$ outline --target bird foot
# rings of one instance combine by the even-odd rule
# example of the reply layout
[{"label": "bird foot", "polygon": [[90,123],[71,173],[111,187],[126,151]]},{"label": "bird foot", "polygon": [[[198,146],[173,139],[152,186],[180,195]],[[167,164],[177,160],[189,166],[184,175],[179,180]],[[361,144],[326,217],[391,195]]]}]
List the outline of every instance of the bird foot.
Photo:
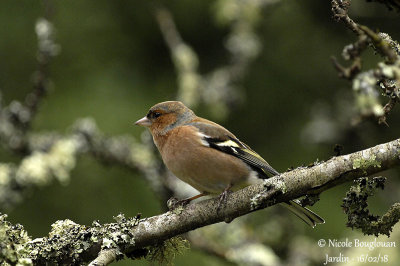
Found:
[{"label": "bird foot", "polygon": [[222,207],[222,206],[226,205],[228,197],[231,192],[230,190],[231,186],[228,186],[219,196],[219,201],[217,211],[218,213]]},{"label": "bird foot", "polygon": [[205,193],[201,193],[192,197],[181,200],[176,199],[178,198],[172,197],[167,201],[167,207],[170,209],[168,210],[173,210],[180,206],[183,207],[190,203],[192,201],[199,198],[208,195]]},{"label": "bird foot", "polygon": [[178,200],[177,198],[173,197],[171,197],[167,202],[167,206],[170,211],[174,210],[179,207],[183,207],[190,203],[191,200],[189,199]]}]

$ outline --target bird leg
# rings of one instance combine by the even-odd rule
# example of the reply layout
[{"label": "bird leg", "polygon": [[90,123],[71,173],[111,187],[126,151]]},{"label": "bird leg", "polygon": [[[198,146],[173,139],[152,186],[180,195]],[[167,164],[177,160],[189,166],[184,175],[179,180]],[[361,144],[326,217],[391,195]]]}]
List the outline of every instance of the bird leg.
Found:
[{"label": "bird leg", "polygon": [[169,210],[172,210],[178,207],[179,206],[184,206],[188,204],[192,201],[196,199],[208,195],[204,193],[201,193],[195,196],[180,200],[176,199],[175,197],[171,197],[167,202],[167,207],[168,205]]},{"label": "bird leg", "polygon": [[231,192],[231,190],[230,190],[232,186],[231,184],[229,185],[225,188],[225,189],[219,196],[219,201],[218,205],[217,212],[221,209],[222,205],[225,205],[227,201],[228,196]]}]

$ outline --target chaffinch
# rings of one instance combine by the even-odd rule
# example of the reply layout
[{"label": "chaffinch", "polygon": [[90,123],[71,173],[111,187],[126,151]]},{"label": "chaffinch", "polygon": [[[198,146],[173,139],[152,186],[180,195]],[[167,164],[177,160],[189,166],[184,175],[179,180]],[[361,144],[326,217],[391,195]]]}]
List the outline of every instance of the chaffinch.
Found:
[{"label": "chaffinch", "polygon": [[[224,198],[228,190],[237,190],[254,183],[255,178],[263,179],[280,174],[269,165],[264,159],[225,128],[213,122],[195,115],[193,111],[180,102],[176,101],[169,101],[156,104],[150,109],[146,116],[134,123],[148,128],[167,168],[177,177],[202,193],[189,199],[189,201],[210,194],[221,194]],[[303,207],[296,201],[281,203],[313,228],[317,223],[325,223],[322,218],[307,208]]]}]

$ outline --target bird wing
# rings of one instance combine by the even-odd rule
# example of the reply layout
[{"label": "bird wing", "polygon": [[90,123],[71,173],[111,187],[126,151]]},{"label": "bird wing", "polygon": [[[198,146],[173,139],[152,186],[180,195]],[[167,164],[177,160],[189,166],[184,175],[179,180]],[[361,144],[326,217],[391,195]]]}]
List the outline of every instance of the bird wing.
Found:
[{"label": "bird wing", "polygon": [[259,173],[261,178],[266,178],[270,175],[274,176],[279,174],[276,170],[269,165],[261,156],[254,151],[247,145],[239,140],[229,131],[223,127],[211,121],[205,119],[199,118],[194,121],[188,124],[198,129],[200,134],[202,138],[209,147],[231,155],[236,157],[240,159],[251,167]]}]

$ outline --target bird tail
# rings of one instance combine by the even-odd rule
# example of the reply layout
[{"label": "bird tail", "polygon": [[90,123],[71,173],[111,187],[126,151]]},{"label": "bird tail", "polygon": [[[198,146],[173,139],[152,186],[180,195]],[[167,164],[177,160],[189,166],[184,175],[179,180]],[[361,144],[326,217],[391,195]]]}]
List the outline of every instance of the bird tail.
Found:
[{"label": "bird tail", "polygon": [[282,204],[281,205],[287,208],[306,223],[312,227],[316,227],[316,224],[321,224],[325,223],[325,220],[315,213],[309,209],[302,206],[301,206],[299,202],[291,200],[292,201],[280,203]]}]

